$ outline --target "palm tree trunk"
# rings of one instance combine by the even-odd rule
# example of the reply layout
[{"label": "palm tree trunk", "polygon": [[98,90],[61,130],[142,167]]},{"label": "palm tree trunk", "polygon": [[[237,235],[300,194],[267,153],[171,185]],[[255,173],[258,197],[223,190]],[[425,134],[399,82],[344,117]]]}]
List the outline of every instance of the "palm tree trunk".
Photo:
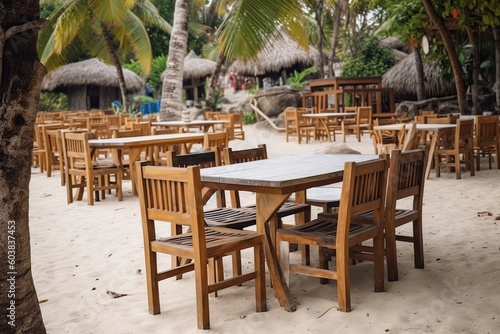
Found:
[{"label": "palm tree trunk", "polygon": [[101,23],[101,27],[106,48],[115,67],[117,71],[122,102],[123,108],[123,112],[126,113],[128,112],[128,105],[126,89],[126,84],[124,76],[122,67],[115,50],[114,49],[112,43],[113,39],[110,32],[108,27],[105,24]]},{"label": "palm tree trunk", "polygon": [[191,0],[176,0],[175,4],[173,25],[169,45],[169,52],[167,62],[167,66],[164,77],[163,82],[161,100],[161,107],[159,117],[161,121],[171,119],[181,114],[184,107],[182,101],[183,64],[187,51],[188,26],[190,5]]},{"label": "palm tree trunk", "polygon": [[[46,333],[32,276],[29,222],[29,184],[31,176],[31,169],[34,127],[40,93],[41,83],[46,71],[39,61],[36,47],[40,25],[34,24],[39,17],[39,0],[17,1],[0,1],[1,12],[0,17],[0,49],[4,50],[0,66],[3,70],[0,79],[0,229],[0,253],[2,257],[0,269],[0,290],[2,294],[0,305],[2,317],[0,321],[0,333]],[[19,37],[6,43],[9,37],[15,35]],[[28,22],[18,26],[22,22]]]},{"label": "palm tree trunk", "polygon": [[500,114],[500,28],[493,28],[494,41],[495,49],[495,61],[496,75],[495,92],[494,92],[496,96],[496,103],[495,112],[497,115]]},{"label": "palm tree trunk", "polygon": [[216,64],[216,66],[212,75],[206,98],[207,105],[211,105],[213,101],[214,90],[215,90],[218,85],[220,73],[222,68],[223,63],[224,63],[226,58],[223,51],[222,50],[219,54]]},{"label": "palm tree trunk", "polygon": [[422,60],[420,53],[420,51],[418,47],[413,47],[413,51],[412,51],[415,57],[415,64],[417,75],[417,100],[420,101],[425,100],[426,96],[425,95],[425,77]]},{"label": "palm tree trunk", "polygon": [[317,31],[318,37],[318,43],[317,45],[319,53],[319,74],[322,79],[324,76],[324,70],[323,47],[323,21],[324,1],[322,0],[318,0],[316,6],[315,10],[315,14],[316,24],[318,32]]},{"label": "palm tree trunk", "polygon": [[477,35],[478,34],[472,27],[468,26],[466,30],[468,37],[473,49],[473,73],[472,77],[473,79],[472,88],[473,114],[477,115],[481,113],[479,99],[479,88],[480,82],[479,84],[480,66],[480,47],[479,43],[480,39]]},{"label": "palm tree trunk", "polygon": [[341,9],[337,7],[334,10],[334,17],[331,47],[331,53],[329,59],[328,67],[329,71],[329,76],[335,79],[334,64],[335,60],[336,62],[336,49],[338,44],[339,36],[339,32],[341,16]]},{"label": "palm tree trunk", "polygon": [[442,39],[450,60],[451,66],[453,71],[458,101],[459,112],[462,114],[466,114],[468,112],[466,91],[461,65],[454,47],[450,34],[438,13],[433,6],[431,0],[421,0],[423,4],[427,14],[436,27]]}]

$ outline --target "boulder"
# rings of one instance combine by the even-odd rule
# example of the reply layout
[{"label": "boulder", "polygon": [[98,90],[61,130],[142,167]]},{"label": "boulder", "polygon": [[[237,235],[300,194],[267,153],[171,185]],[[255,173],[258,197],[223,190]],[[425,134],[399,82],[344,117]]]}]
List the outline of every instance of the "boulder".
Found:
[{"label": "boulder", "polygon": [[345,144],[340,144],[342,145],[336,145],[328,147],[323,153],[328,154],[361,154],[360,152],[350,148]]},{"label": "boulder", "polygon": [[282,86],[278,87],[273,87],[263,90],[259,90],[255,97],[254,97],[257,102],[257,107],[264,113],[268,116],[271,117],[277,116],[284,111],[285,108],[290,107],[296,107],[300,106],[301,101],[301,97],[299,91],[290,88],[286,86]]}]

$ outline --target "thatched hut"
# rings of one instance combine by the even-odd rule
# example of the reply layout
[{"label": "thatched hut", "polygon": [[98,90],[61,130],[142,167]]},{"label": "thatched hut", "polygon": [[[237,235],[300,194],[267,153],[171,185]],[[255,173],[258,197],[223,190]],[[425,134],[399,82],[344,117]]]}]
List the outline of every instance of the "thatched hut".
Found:
[{"label": "thatched hut", "polygon": [[266,47],[259,53],[255,61],[247,61],[235,60],[229,69],[232,72],[242,75],[257,77],[261,80],[266,77],[271,78],[275,83],[281,77],[284,83],[291,72],[295,70],[300,71],[312,66],[319,66],[319,51],[311,45],[307,51],[299,47],[297,42],[284,33],[280,39],[270,41]]},{"label": "thatched hut", "polygon": [[[194,51],[192,51],[184,58],[183,69],[184,73],[183,78],[183,88],[186,94],[186,100],[192,100],[195,104],[199,102],[200,99],[204,98],[205,94],[205,87],[206,79],[212,75],[216,66],[216,62],[206,59],[198,57]],[[164,79],[165,71],[162,75],[162,80]]]},{"label": "thatched hut", "polygon": [[[387,71],[382,78],[382,87],[390,87],[394,89],[395,97],[396,101],[409,100],[417,100],[417,95],[416,91],[417,85],[417,75],[415,63],[415,56],[410,54]],[[457,94],[453,80],[444,80],[441,75],[441,69],[436,62],[428,62],[424,63],[425,87],[425,94],[427,98],[436,97],[442,97]]]},{"label": "thatched hut", "polygon": [[[112,101],[117,100],[121,97],[117,72],[115,67],[107,64],[101,60],[96,58],[90,59],[65,65],[58,68],[46,74],[42,83],[42,92],[61,92],[67,94],[68,98],[68,109],[75,110],[106,109],[111,108]],[[145,82],[141,77],[129,70],[123,69],[126,85],[127,95],[144,94]]]}]

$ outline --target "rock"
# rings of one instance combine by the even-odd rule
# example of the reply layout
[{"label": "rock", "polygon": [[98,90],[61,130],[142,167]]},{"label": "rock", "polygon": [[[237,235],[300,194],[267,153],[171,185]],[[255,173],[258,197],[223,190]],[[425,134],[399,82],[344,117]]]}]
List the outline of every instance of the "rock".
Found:
[{"label": "rock", "polygon": [[277,116],[284,111],[285,107],[296,107],[300,105],[301,101],[301,97],[299,91],[290,88],[286,86],[281,86],[279,87],[274,87],[264,90],[260,90],[255,96],[257,103],[257,107],[264,113],[268,116]]},{"label": "rock", "polygon": [[323,153],[328,154],[362,154],[358,151],[354,150],[350,148],[345,144],[340,144],[342,145],[336,145],[328,147]]}]

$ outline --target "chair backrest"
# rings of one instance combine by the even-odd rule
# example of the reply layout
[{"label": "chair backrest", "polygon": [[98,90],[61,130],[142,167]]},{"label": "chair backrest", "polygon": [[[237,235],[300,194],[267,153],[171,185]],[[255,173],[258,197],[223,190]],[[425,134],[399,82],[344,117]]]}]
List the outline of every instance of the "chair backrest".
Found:
[{"label": "chair backrest", "polygon": [[117,138],[134,137],[143,136],[142,129],[138,129],[136,130],[114,130],[113,133],[113,138]]},{"label": "chair backrest", "polygon": [[420,113],[421,116],[427,116],[436,115],[436,112],[433,110],[421,110]]},{"label": "chair backrest", "polygon": [[500,145],[499,139],[500,135],[500,125],[498,116],[478,116],[476,120],[476,128],[475,135],[476,139],[475,146],[480,147],[488,147]]},{"label": "chair backrest", "polygon": [[131,128],[132,130],[136,130],[141,129],[144,136],[145,135],[150,135],[151,133],[151,123],[149,122],[140,122],[138,123],[133,123],[131,124]]},{"label": "chair backrest", "polygon": [[413,208],[420,210],[423,203],[423,198],[427,157],[427,149],[417,149],[404,152],[400,150],[392,150],[391,155],[389,173],[389,181],[387,193],[387,211],[394,216],[394,211],[396,207],[396,201],[408,197],[414,197]]},{"label": "chair backrest", "polygon": [[473,142],[474,134],[474,119],[466,120],[462,120],[458,119],[456,123],[457,125],[455,139],[455,148],[465,148],[472,149],[474,144]]},{"label": "chair backrest", "polygon": [[149,166],[147,162],[137,162],[136,168],[137,172],[137,187],[141,210],[142,223],[145,243],[145,247],[150,247],[150,243],[157,239],[155,221],[165,223],[190,226],[193,237],[193,244],[194,252],[199,256],[201,263],[206,263],[206,244],[205,239],[203,209],[201,191],[200,167],[192,166],[185,168]]},{"label": "chair backrest", "polygon": [[[265,144],[261,144],[256,148],[246,149],[234,151],[230,147],[223,150],[222,159],[225,164],[233,164],[254,161],[260,160],[267,159],[267,149]],[[236,208],[241,207],[241,203],[238,191],[230,191],[231,197],[231,205]]]},{"label": "chair backrest", "polygon": [[383,229],[383,218],[386,196],[387,183],[389,160],[386,158],[378,158],[378,159],[361,163],[347,162],[345,164],[341,197],[338,214],[337,241],[337,245],[343,242],[346,246],[348,241],[351,218],[358,215],[372,211],[374,211],[374,217],[373,222],[378,228]]},{"label": "chair backrest", "polygon": [[229,135],[227,129],[226,131],[209,133],[204,133],[203,149],[208,149],[212,147],[217,147],[219,148],[221,152],[226,148],[229,146]]},{"label": "chair backrest", "polygon": [[367,124],[372,125],[372,108],[370,107],[358,107],[357,109],[357,113],[356,118],[358,125],[361,124]]},{"label": "chair backrest", "polygon": [[89,139],[96,139],[97,137],[96,133],[82,132],[62,131],[62,145],[65,165],[67,169],[80,168],[85,168],[88,166],[92,166],[92,159],[88,142]]},{"label": "chair backrest", "polygon": [[234,129],[235,131],[234,122],[234,117],[231,113],[223,112],[219,112],[217,118],[218,116],[218,120],[222,120],[226,121],[223,125],[223,129],[227,131],[228,131],[229,140],[234,140],[235,138]]},{"label": "chair backrest", "polygon": [[451,114],[447,114],[446,116],[440,117],[431,117],[426,119],[426,123],[429,124],[455,124],[458,118],[458,117]]},{"label": "chair backrest", "polygon": [[405,136],[405,139],[403,144],[401,148],[404,151],[413,150],[417,148],[419,144],[420,139],[418,135],[416,127],[416,123],[412,123]]},{"label": "chair backrest", "polygon": [[167,166],[174,167],[181,167],[185,168],[189,166],[199,166],[203,168],[219,166],[221,165],[220,158],[220,152],[217,147],[213,147],[208,151],[194,153],[179,155],[177,155],[175,151],[170,151],[166,153]]},{"label": "chair backrest", "polygon": [[182,132],[182,128],[159,128],[153,127],[151,130],[153,135],[154,135],[173,134]]}]

